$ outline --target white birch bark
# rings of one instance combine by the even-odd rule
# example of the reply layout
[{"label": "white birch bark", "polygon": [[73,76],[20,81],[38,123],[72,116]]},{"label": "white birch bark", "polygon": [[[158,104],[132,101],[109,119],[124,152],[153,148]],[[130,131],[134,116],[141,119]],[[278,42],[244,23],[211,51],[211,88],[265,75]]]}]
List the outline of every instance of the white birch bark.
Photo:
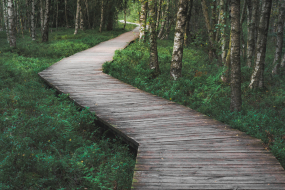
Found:
[{"label": "white birch bark", "polygon": [[35,2],[34,1],[36,0],[32,0],[31,4],[32,6],[31,21],[31,30],[32,40],[35,41],[36,40],[35,33],[35,18],[34,20],[35,12]]},{"label": "white birch bark", "polygon": [[51,0],[46,0],[45,10],[44,15],[44,22],[43,27],[42,40],[43,42],[47,42],[48,40],[48,35],[49,19],[49,1]]},{"label": "white birch bark", "polygon": [[99,32],[101,33],[102,32],[104,17],[104,0],[102,0],[101,3],[101,18]]},{"label": "white birch bark", "polygon": [[78,25],[80,10],[80,0],[77,0],[77,7],[75,21],[75,30],[74,34],[75,36],[78,32]]},{"label": "white birch bark", "polygon": [[7,1],[8,3],[8,14],[9,26],[8,24],[9,32],[9,38],[10,36],[9,41],[10,47],[16,47],[16,37],[14,31],[14,15],[13,4],[13,0],[9,0]]},{"label": "white birch bark", "polygon": [[6,0],[3,0],[3,12],[5,27],[6,34],[7,36],[7,42],[9,43],[10,42],[9,31],[8,16],[7,8],[6,4]]}]

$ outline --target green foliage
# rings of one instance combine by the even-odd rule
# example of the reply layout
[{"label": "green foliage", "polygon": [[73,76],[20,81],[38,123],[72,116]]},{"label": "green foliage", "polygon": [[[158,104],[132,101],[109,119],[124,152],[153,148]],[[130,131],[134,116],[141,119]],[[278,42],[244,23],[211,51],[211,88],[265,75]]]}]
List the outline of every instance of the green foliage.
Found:
[{"label": "green foliage", "polygon": [[[158,41],[158,52],[161,75],[156,78],[151,78],[151,72],[148,65],[149,59],[149,49],[147,44],[139,43],[133,43],[128,48],[116,52],[113,62],[103,64],[104,72],[138,88],[189,107],[230,125],[255,137],[261,139],[264,143],[265,148],[270,148],[273,153],[285,168],[285,90],[285,76],[278,76],[272,77],[270,72],[273,67],[268,64],[266,65],[265,74],[267,90],[261,91],[260,90],[254,91],[248,89],[249,81],[252,72],[251,68],[246,67],[244,62],[242,62],[242,96],[243,104],[241,113],[232,113],[229,111],[230,103],[230,85],[223,83],[220,79],[223,70],[215,62],[210,63],[207,55],[203,48],[197,48],[196,43],[191,47],[184,49],[183,66],[182,73],[183,77],[176,81],[170,80],[170,68],[172,49],[173,44],[172,40]],[[271,63],[273,58],[267,56],[267,62]],[[272,54],[272,51],[268,51],[268,55]]]},{"label": "green foliage", "polygon": [[[97,32],[91,31],[80,34],[80,37],[71,35],[71,30],[62,29],[59,33],[54,32],[51,36],[52,40],[48,43],[30,42],[31,39],[27,36],[23,39],[18,39],[18,49],[10,49],[6,43],[0,45],[0,172],[0,189],[99,189],[113,189],[115,185],[119,189],[130,189],[135,161],[135,156],[129,150],[127,146],[123,144],[119,138],[110,139],[103,135],[102,129],[94,123],[96,117],[87,109],[81,110],[68,99],[68,95],[57,95],[55,90],[51,89],[38,77],[37,73],[50,66],[64,56],[68,56],[97,44],[104,40],[112,38],[124,32],[120,29],[112,33],[103,32],[100,36]],[[5,32],[0,32],[1,37]]]}]

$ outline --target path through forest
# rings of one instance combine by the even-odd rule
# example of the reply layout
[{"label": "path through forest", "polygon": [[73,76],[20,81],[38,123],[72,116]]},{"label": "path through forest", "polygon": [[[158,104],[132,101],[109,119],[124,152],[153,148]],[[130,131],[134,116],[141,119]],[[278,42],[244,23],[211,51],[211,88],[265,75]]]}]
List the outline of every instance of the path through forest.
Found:
[{"label": "path through forest", "polygon": [[62,93],[69,94],[70,98],[83,107],[90,107],[90,111],[94,112],[101,121],[138,148],[138,152],[132,188],[140,190],[149,189],[271,189],[285,189],[285,172],[275,157],[268,151],[264,149],[260,140],[256,139],[191,109],[140,90],[130,85],[124,83],[102,72],[102,64],[107,61],[111,61],[115,50],[124,48],[132,41],[138,37],[138,27],[134,31],[128,32],[94,47],[71,56],[60,61],[39,74],[48,83]]}]

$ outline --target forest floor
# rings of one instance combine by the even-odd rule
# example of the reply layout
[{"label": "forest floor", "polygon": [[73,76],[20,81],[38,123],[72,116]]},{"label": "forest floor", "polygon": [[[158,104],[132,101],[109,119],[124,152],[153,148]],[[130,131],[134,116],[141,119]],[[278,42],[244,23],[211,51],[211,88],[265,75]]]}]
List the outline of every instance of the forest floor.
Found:
[{"label": "forest floor", "polygon": [[135,159],[135,153],[129,150],[128,146],[116,137],[110,137],[109,132],[98,126],[95,116],[86,109],[82,109],[69,100],[67,95],[59,94],[48,86],[37,74],[63,58],[94,46],[103,41],[111,39],[125,32],[133,29],[137,25],[127,25],[126,30],[122,30],[123,25],[119,23],[114,31],[98,33],[98,29],[81,31],[77,35],[73,35],[74,29],[59,28],[50,33],[48,43],[40,43],[40,31],[37,30],[37,40],[33,42],[26,30],[23,35],[17,33],[17,48],[13,49],[8,46],[6,32],[0,32],[0,140],[0,189],[93,189],[103,189],[116,187],[131,187]]}]

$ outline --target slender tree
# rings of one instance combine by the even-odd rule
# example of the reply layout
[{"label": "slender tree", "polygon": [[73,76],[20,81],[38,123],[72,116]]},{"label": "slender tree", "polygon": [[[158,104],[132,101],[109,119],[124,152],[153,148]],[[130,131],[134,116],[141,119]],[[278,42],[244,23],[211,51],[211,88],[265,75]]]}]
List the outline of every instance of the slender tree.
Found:
[{"label": "slender tree", "polygon": [[184,37],[186,21],[187,13],[187,8],[188,0],[179,0],[178,5],[177,19],[175,31],[175,35],[174,42],[172,58],[170,70],[171,79],[176,80],[180,77],[181,77],[182,65],[183,51]]},{"label": "slender tree", "polygon": [[6,2],[5,0],[2,1],[3,5],[3,14],[5,26],[5,29],[7,37],[7,42],[10,43],[9,28],[8,13],[7,9]]},{"label": "slender tree", "polygon": [[50,6],[49,8],[50,4],[50,0],[46,0],[45,10],[44,15],[44,22],[43,29],[42,38],[42,42],[46,42],[48,41],[49,27],[49,18]]},{"label": "slender tree", "polygon": [[264,0],[263,2],[260,20],[259,25],[259,29],[258,33],[257,44],[255,60],[255,67],[253,73],[252,73],[250,82],[249,86],[251,89],[256,88],[263,88],[264,86],[264,79],[263,75],[264,71],[264,65],[265,61],[266,47],[268,30],[270,15],[271,12],[272,0]]},{"label": "slender tree", "polygon": [[280,5],[279,11],[277,27],[277,33],[276,44],[276,48],[275,55],[273,63],[274,67],[272,71],[272,74],[279,74],[279,69],[281,61],[282,52],[283,42],[284,21],[285,17],[285,0],[282,0],[281,3],[281,7]]},{"label": "slender tree", "polygon": [[104,0],[102,0],[101,3],[101,16],[100,25],[99,32],[101,33],[103,28],[104,14]]},{"label": "slender tree", "polygon": [[188,46],[191,40],[190,26],[191,18],[193,4],[193,0],[189,0],[188,6],[187,9],[187,15],[185,33],[186,33],[185,46]]},{"label": "slender tree", "polygon": [[148,1],[146,0],[141,0],[141,8],[140,23],[140,38],[139,36],[140,41],[141,41],[145,42],[146,38],[145,39],[146,31],[146,27],[147,15],[148,7],[147,9],[148,5]]},{"label": "slender tree", "polygon": [[248,13],[248,27],[247,44],[247,58],[246,63],[248,67],[251,67],[252,59],[254,54],[256,34],[256,30],[257,22],[256,24],[258,1],[256,0],[247,0],[248,9],[247,7]]},{"label": "slender tree", "polygon": [[169,10],[170,0],[167,0],[165,12],[164,11],[162,22],[161,27],[159,31],[158,38],[162,38],[162,37],[164,30],[164,29],[169,18]]},{"label": "slender tree", "polygon": [[69,27],[68,22],[67,9],[67,0],[65,0],[65,15],[66,25],[67,29]]},{"label": "slender tree", "polygon": [[159,0],[159,2],[157,8],[157,17],[156,26],[156,30],[158,30],[160,21],[160,18],[162,6],[162,0]]},{"label": "slender tree", "polygon": [[242,102],[241,95],[241,75],[240,54],[240,29],[241,31],[240,22],[240,0],[232,0],[231,3],[231,97],[230,110],[233,111],[241,111]]},{"label": "slender tree", "polygon": [[7,0],[8,4],[7,2],[8,15],[9,25],[8,24],[9,32],[9,41],[10,47],[14,47],[15,49],[16,45],[16,38],[14,28],[14,11],[13,0]]},{"label": "slender tree", "polygon": [[35,31],[35,2],[36,1],[32,0],[31,5],[32,5],[31,20],[31,30],[32,40],[35,41],[36,40]]},{"label": "slender tree", "polygon": [[220,0],[220,9],[219,22],[221,26],[220,33],[221,31],[221,44],[222,52],[221,56],[222,62],[224,65],[226,61],[226,34],[225,30],[226,22],[226,15],[224,7],[225,7],[224,2],[226,0]]},{"label": "slender tree", "polygon": [[83,16],[81,3],[79,8],[80,16],[80,23],[79,27],[80,25],[80,30],[82,30],[83,32],[84,28],[84,21]]},{"label": "slender tree", "polygon": [[80,12],[80,0],[77,0],[77,7],[76,11],[75,26],[75,30],[74,34],[75,36],[78,32],[78,29],[79,25],[78,27]]},{"label": "slender tree", "polygon": [[149,14],[150,32],[150,61],[149,65],[152,72],[153,77],[154,77],[158,76],[160,71],[159,70],[158,58],[157,47],[157,42],[156,37],[157,39],[156,26],[156,20],[157,16],[156,14],[157,0],[149,0]]}]

